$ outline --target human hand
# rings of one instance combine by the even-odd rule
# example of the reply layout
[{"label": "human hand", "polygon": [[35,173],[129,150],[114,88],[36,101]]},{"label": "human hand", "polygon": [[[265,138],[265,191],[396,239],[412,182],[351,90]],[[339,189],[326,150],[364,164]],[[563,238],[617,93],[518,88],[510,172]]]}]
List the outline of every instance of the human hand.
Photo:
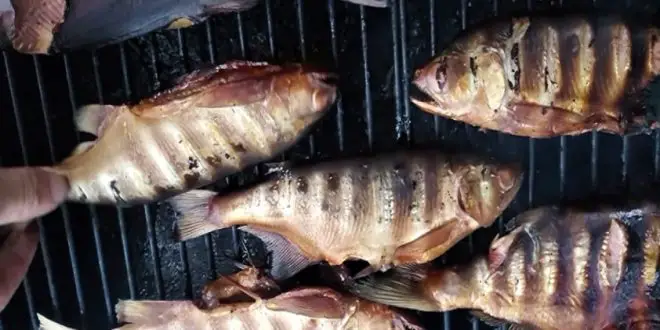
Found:
[{"label": "human hand", "polygon": [[30,221],[35,218],[51,212],[65,199],[69,189],[66,179],[53,173],[47,172],[35,167],[16,167],[12,168],[0,168],[0,227],[0,270],[0,312],[4,309],[23,279],[34,256],[39,239],[38,224]]}]

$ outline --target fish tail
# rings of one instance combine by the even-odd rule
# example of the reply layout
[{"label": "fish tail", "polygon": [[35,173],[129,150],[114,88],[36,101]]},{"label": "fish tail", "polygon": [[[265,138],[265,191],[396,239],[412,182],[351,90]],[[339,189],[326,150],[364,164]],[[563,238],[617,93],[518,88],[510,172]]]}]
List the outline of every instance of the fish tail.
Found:
[{"label": "fish tail", "polygon": [[[191,304],[187,301],[164,301],[146,300],[142,301],[132,300],[120,300],[115,307],[118,323],[127,323],[135,325],[157,325],[166,323],[173,317],[182,316],[177,313],[173,313],[172,310],[181,308],[180,312],[185,314],[185,306]],[[126,326],[120,328],[124,330]]]},{"label": "fish tail", "polygon": [[40,314],[36,314],[39,322],[39,329],[42,330],[75,330],[75,329],[67,327],[66,327],[51,320]]},{"label": "fish tail", "polygon": [[425,265],[409,265],[396,267],[384,273],[378,273],[368,277],[353,281],[347,284],[349,290],[357,296],[371,301],[391,306],[422,311],[437,311],[438,308],[434,301],[423,292],[423,282],[426,278],[426,269]]},{"label": "fish tail", "polygon": [[178,239],[182,241],[201,236],[213,231],[227,227],[229,227],[222,224],[222,220],[218,213],[213,211],[212,202],[217,193],[209,190],[192,190],[187,192],[173,197],[169,199],[169,203],[180,216],[177,220],[178,234]]}]

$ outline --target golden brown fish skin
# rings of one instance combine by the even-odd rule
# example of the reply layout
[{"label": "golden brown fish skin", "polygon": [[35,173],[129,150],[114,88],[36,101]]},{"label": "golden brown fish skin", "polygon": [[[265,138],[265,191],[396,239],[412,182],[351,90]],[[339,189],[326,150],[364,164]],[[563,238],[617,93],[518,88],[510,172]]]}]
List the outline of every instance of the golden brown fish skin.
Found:
[{"label": "golden brown fish skin", "polygon": [[[493,241],[489,255],[482,255],[466,265],[440,270],[420,270],[417,281],[409,287],[419,292],[416,307],[423,310],[446,311],[461,308],[479,310],[493,318],[511,323],[542,329],[603,329],[609,326],[645,329],[660,324],[660,306],[658,306],[660,238],[660,210],[656,204],[644,202],[617,209],[609,207],[585,209],[550,207],[542,207],[524,213],[514,219],[515,227],[510,233]],[[366,287],[358,287],[358,296],[385,303],[377,294],[378,286],[387,283],[375,281]]]},{"label": "golden brown fish skin", "polygon": [[271,329],[281,330],[302,329],[356,329],[392,330],[421,329],[413,326],[405,327],[411,324],[391,308],[339,293],[328,288],[299,288],[279,295],[271,299],[248,303],[227,304],[211,310],[201,310],[189,301],[121,301],[116,306],[118,321],[129,323],[116,329],[150,330],[165,329],[173,330],[194,329]]},{"label": "golden brown fish skin", "polygon": [[497,163],[467,155],[457,156],[428,151],[408,151],[403,152],[323,163],[302,168],[287,170],[269,181],[241,192],[217,197],[212,201],[210,221],[222,226],[247,225],[280,234],[299,248],[308,259],[327,262],[332,265],[339,265],[351,257],[368,261],[374,269],[387,268],[391,265],[426,262],[442,254],[457,242],[478,228],[489,226],[508,205],[519,190],[522,179],[520,167],[514,164]]},{"label": "golden brown fish skin", "polygon": [[252,267],[246,267],[246,268],[234,274],[227,276],[229,279],[221,277],[216,280],[206,284],[202,290],[201,297],[201,307],[204,309],[216,308],[225,303],[249,302],[253,299],[247,295],[234,284],[237,283],[245,289],[249,290],[264,298],[269,298],[280,293],[280,288],[273,280],[266,276],[262,270]]},{"label": "golden brown fish skin", "polygon": [[69,201],[104,204],[130,205],[162,199],[210,183],[224,176],[232,174],[258,162],[271,158],[293,145],[332,105],[336,96],[336,87],[327,81],[332,75],[301,64],[273,65],[267,63],[235,61],[209,69],[200,70],[180,78],[176,86],[133,106],[97,106],[80,116],[84,129],[91,130],[88,123],[94,123],[92,112],[105,113],[98,124],[98,139],[88,148],[81,146],[82,150],[57,165],[53,170],[67,176],[71,185]]},{"label": "golden brown fish skin", "polygon": [[655,125],[645,121],[645,109],[641,95],[642,91],[660,72],[660,32],[657,28],[638,25],[614,16],[565,15],[521,17],[502,20],[459,36],[449,48],[415,73],[414,84],[433,101],[427,101],[413,98],[413,102],[425,111],[484,128],[515,135],[539,138],[561,135],[577,135],[594,129],[615,134],[626,134],[635,125]]}]

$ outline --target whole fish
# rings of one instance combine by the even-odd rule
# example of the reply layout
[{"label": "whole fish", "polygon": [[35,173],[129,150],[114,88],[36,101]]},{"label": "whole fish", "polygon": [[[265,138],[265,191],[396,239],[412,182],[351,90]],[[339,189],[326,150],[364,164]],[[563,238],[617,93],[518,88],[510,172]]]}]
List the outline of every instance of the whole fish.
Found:
[{"label": "whole fish", "polygon": [[415,72],[413,82],[425,97],[413,97],[411,101],[425,111],[482,128],[520,136],[539,138],[563,135],[575,135],[594,130],[623,135],[644,132],[655,127],[660,113],[660,86],[655,82],[660,72],[660,30],[652,26],[634,22],[612,15],[592,16],[572,14],[548,15],[543,16],[521,17],[495,20],[462,34],[446,49],[429,63]]},{"label": "whole fish", "polygon": [[80,144],[69,158],[50,169],[67,177],[71,187],[68,200],[83,203],[114,204],[125,206],[154,201],[211,183],[219,178],[239,171],[250,165],[272,158],[294,144],[320,118],[325,114],[336,98],[336,87],[331,82],[333,75],[300,64],[276,65],[260,62],[246,62],[236,61],[191,73],[180,78],[176,86],[134,105],[87,105],[82,108],[76,119],[77,129],[97,135],[97,140]]},{"label": "whole fish", "polygon": [[154,0],[132,1],[96,0],[0,0],[0,44],[3,48],[10,47],[21,53],[42,54],[75,50],[79,48],[95,48],[119,42],[163,28],[174,29],[189,27],[205,20],[211,15],[223,13],[244,11],[252,8],[258,4],[259,0]]},{"label": "whole fish", "polygon": [[428,265],[395,269],[391,273],[353,282],[351,291],[363,298],[389,305],[426,311],[448,311],[456,309],[470,309],[483,320],[493,325],[510,324],[513,329],[658,329],[660,325],[660,258],[660,210],[657,205],[649,202],[636,202],[625,205],[589,207],[567,207],[547,206],[528,211],[513,219],[509,234],[494,239],[488,253],[481,254],[468,263],[440,269],[433,269]]},{"label": "whole fish", "polygon": [[[119,323],[128,323],[115,330],[213,329],[269,329],[280,330],[303,329],[406,330],[423,330],[416,320],[401,312],[387,306],[366,301],[350,295],[345,295],[328,288],[318,287],[296,288],[269,299],[264,299],[247,291],[246,292],[254,298],[255,302],[226,304],[210,309],[200,309],[189,301],[120,301],[115,308]],[[57,330],[72,329],[63,326],[38,314],[41,330]]]},{"label": "whole fish", "polygon": [[436,258],[460,240],[478,228],[489,226],[514,198],[521,185],[522,173],[518,165],[499,163],[466,155],[452,155],[429,151],[410,151],[327,162],[310,166],[294,167],[287,163],[267,181],[244,190],[223,195],[207,190],[195,190],[170,198],[171,204],[181,215],[178,220],[179,238],[186,240],[223,228],[239,224],[239,230],[250,233],[260,238],[271,253],[271,275],[278,280],[292,276],[312,263],[325,261],[332,265],[341,265],[346,259],[359,259],[367,261],[371,266],[365,272],[386,269],[392,264],[421,263]]}]

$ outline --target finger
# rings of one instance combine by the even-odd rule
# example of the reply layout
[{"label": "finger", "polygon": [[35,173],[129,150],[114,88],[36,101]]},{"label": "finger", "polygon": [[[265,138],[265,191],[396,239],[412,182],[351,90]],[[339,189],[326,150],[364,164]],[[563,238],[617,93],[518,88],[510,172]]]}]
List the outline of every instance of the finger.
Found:
[{"label": "finger", "polygon": [[23,280],[36,251],[37,245],[39,241],[38,226],[36,222],[33,222],[26,227],[20,225],[16,226],[11,225],[9,229],[11,230],[7,238],[0,246],[0,313],[4,309]]},{"label": "finger", "polygon": [[65,199],[69,189],[68,184],[65,178],[54,173],[48,172],[35,167],[16,167],[12,168],[0,168],[0,225],[10,223],[27,221],[50,212],[54,210]]}]

